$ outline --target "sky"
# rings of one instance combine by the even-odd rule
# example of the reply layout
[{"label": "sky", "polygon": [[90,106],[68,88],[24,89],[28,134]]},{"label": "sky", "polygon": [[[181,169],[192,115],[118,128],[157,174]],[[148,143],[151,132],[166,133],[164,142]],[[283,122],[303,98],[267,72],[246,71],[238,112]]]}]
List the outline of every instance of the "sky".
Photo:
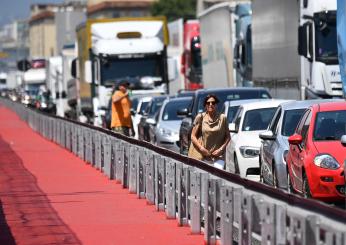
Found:
[{"label": "sky", "polygon": [[64,1],[62,0],[0,0],[1,1],[0,14],[0,26],[3,26],[4,24],[11,23],[13,20],[18,19],[28,19],[30,14],[30,5],[34,3],[61,3]]}]

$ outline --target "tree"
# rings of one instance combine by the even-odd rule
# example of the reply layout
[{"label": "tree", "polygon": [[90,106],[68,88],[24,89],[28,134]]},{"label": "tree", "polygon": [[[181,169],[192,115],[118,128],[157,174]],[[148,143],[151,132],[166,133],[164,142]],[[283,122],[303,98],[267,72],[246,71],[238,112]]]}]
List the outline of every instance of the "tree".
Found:
[{"label": "tree", "polygon": [[190,19],[192,19],[196,17],[196,6],[197,0],[159,0],[153,4],[151,10],[151,14],[154,16],[162,15],[167,17],[167,20],[170,21],[175,20],[179,18]]}]

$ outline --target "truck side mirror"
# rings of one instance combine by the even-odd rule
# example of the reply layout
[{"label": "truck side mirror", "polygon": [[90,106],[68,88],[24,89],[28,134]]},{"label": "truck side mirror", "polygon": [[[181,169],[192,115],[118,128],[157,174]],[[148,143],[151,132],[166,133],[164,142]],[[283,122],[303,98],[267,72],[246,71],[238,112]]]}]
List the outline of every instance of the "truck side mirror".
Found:
[{"label": "truck side mirror", "polygon": [[86,60],[88,61],[85,61],[84,67],[85,71],[84,69],[85,73],[85,82],[91,84],[92,82],[92,62],[90,60]]},{"label": "truck side mirror", "polygon": [[174,58],[171,57],[167,59],[168,73],[168,79],[169,81],[173,81],[177,79],[177,75],[178,71],[177,62]]},{"label": "truck side mirror", "polygon": [[298,54],[302,56],[307,57],[308,51],[308,41],[307,25],[303,25],[298,28]]},{"label": "truck side mirror", "polygon": [[76,58],[72,60],[71,67],[71,75],[73,78],[77,78],[77,58]]}]

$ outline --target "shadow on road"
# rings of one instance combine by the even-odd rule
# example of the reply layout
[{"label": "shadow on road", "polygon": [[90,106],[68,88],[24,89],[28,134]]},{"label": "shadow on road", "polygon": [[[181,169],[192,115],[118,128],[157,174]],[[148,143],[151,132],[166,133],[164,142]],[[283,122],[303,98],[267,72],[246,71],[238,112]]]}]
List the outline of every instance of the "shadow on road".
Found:
[{"label": "shadow on road", "polygon": [[0,135],[0,244],[8,245],[17,244],[33,244],[37,245],[44,244],[60,244],[77,245],[82,244],[70,228],[64,223],[51,205],[49,200],[44,192],[38,187],[36,178],[24,166],[22,161],[11,148],[9,144],[3,140]]}]

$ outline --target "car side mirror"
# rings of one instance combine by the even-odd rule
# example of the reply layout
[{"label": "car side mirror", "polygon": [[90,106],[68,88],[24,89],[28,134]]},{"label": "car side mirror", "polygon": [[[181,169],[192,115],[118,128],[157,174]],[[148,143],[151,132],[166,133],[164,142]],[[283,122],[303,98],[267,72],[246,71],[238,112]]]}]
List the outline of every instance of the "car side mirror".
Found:
[{"label": "car side mirror", "polygon": [[183,117],[190,115],[189,114],[189,112],[187,108],[184,108],[177,110],[177,115]]},{"label": "car side mirror", "polygon": [[276,138],[276,137],[271,130],[268,130],[259,134],[259,138],[263,140],[275,140]]},{"label": "car side mirror", "polygon": [[229,131],[232,133],[237,133],[236,127],[235,123],[230,123],[229,126]]},{"label": "car side mirror", "polygon": [[131,108],[130,112],[133,117],[136,113],[135,110]]},{"label": "car side mirror", "polygon": [[341,143],[345,148],[346,146],[346,135],[343,135],[341,138]]},{"label": "car side mirror", "polygon": [[146,123],[150,124],[151,125],[156,125],[156,123],[155,119],[151,118],[147,118],[149,119],[146,119]]},{"label": "car side mirror", "polygon": [[303,140],[301,135],[297,134],[295,134],[293,135],[288,138],[289,144],[294,145],[299,145],[301,144]]}]

